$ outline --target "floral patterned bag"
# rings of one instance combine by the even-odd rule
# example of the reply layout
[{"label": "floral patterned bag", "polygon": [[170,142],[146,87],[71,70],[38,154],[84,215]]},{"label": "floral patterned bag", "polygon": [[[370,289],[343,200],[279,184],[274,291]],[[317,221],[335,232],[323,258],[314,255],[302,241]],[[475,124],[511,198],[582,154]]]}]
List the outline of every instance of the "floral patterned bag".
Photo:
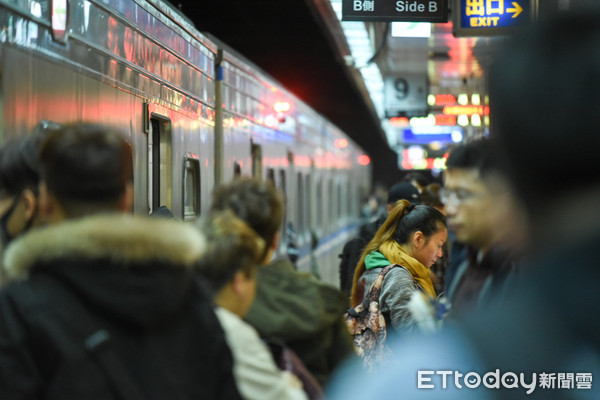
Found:
[{"label": "floral patterned bag", "polygon": [[355,307],[349,309],[344,315],[345,322],[352,336],[357,353],[363,360],[365,367],[370,370],[387,357],[387,352],[384,346],[387,334],[386,324],[385,319],[379,307],[379,297],[383,280],[386,274],[394,267],[399,265],[393,264],[385,267],[381,270],[360,304]]}]

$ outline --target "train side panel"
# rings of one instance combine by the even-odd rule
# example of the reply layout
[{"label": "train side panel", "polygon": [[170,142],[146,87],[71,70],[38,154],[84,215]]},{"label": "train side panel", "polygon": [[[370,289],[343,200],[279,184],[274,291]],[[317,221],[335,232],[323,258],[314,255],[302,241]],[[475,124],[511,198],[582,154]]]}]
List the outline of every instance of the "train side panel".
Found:
[{"label": "train side panel", "polygon": [[[370,168],[356,163],[362,151],[338,129],[253,64],[218,41],[200,33],[171,7],[160,0],[69,0],[67,24],[62,34],[53,23],[48,8],[37,9],[38,2],[0,0],[0,59],[2,118],[0,125],[2,139],[28,134],[43,119],[60,123],[86,121],[107,124],[124,132],[133,148],[135,212],[147,214],[162,204],[169,207],[177,218],[191,221],[209,210],[211,194],[217,179],[228,182],[240,175],[249,175],[272,181],[285,194],[287,213],[282,227],[278,256],[295,255],[298,269],[318,274],[327,282],[338,286],[337,258],[343,243],[357,231],[359,203],[369,187]],[[222,132],[222,150],[216,146]],[[217,78],[220,66],[223,70],[222,81]]]}]

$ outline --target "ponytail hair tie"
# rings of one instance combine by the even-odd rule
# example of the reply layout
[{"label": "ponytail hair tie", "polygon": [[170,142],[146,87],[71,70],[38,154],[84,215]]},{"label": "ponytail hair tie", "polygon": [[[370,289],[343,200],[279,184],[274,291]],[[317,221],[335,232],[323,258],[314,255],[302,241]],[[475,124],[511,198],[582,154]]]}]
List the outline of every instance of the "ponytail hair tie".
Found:
[{"label": "ponytail hair tie", "polygon": [[403,211],[403,216],[407,215],[408,214],[412,211],[413,211],[416,206],[417,205],[410,203]]}]

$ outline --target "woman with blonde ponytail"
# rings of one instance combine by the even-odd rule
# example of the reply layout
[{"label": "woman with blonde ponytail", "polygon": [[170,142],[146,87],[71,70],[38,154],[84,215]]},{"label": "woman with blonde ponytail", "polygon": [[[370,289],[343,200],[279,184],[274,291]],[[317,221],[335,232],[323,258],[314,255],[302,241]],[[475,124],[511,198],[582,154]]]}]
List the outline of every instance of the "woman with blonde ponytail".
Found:
[{"label": "woman with blonde ponytail", "polygon": [[435,298],[436,294],[430,278],[429,268],[442,256],[442,248],[447,238],[446,218],[433,207],[422,205],[412,205],[408,200],[399,200],[373,238],[365,248],[357,265],[355,272],[351,295],[351,306],[355,307],[362,302],[364,294],[368,291],[381,269],[391,264],[397,265],[386,274],[382,284],[379,300],[380,309],[385,317],[387,326],[391,326],[396,331],[406,332],[413,330],[415,322],[408,308],[408,304],[414,291],[418,290],[430,298]]}]

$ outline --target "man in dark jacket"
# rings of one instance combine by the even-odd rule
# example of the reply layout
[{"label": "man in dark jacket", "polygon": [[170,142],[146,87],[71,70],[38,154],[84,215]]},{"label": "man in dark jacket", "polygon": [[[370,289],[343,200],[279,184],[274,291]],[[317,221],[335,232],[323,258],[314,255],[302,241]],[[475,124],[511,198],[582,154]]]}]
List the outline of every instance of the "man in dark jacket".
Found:
[{"label": "man in dark jacket", "polygon": [[192,268],[204,251],[204,239],[196,230],[173,221],[128,215],[132,202],[132,164],[131,149],[120,133],[100,126],[80,124],[66,126],[50,132],[40,146],[41,171],[40,206],[41,217],[49,224],[15,240],[7,250],[4,261],[9,282],[0,293],[0,398],[4,400],[29,399],[179,399],[204,398],[239,399],[233,378],[231,357],[209,296],[193,273]]},{"label": "man in dark jacket", "polygon": [[458,147],[451,153],[446,162],[445,187],[442,191],[442,197],[445,204],[449,228],[460,242],[468,245],[466,259],[458,267],[449,285],[446,295],[451,303],[451,314],[471,311],[477,305],[485,304],[488,298],[495,292],[501,291],[506,278],[514,272],[519,245],[523,245],[524,230],[521,225],[523,211],[516,201],[505,176],[501,172],[502,161],[497,154],[498,143],[487,139],[480,139]]},{"label": "man in dark jacket", "polygon": [[263,259],[266,266],[259,269],[257,279],[257,292],[254,302],[245,318],[259,333],[262,337],[271,341],[282,342],[294,350],[315,378],[322,384],[326,381],[334,369],[347,357],[353,354],[352,341],[343,321],[342,316],[346,308],[346,299],[340,291],[333,287],[323,283],[309,274],[296,272],[288,259],[282,259],[270,262],[278,241],[278,232],[283,218],[284,208],[281,198],[274,187],[270,184],[250,179],[240,179],[217,189],[213,195],[212,210],[229,209],[251,226],[269,245]]}]

